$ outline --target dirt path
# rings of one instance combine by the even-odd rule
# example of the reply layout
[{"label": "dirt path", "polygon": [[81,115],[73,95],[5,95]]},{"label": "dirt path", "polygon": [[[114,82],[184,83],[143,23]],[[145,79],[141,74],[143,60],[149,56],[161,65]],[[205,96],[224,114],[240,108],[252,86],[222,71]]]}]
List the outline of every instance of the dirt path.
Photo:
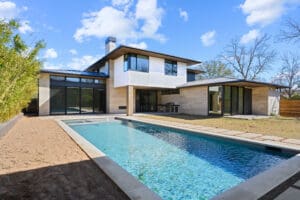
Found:
[{"label": "dirt path", "polygon": [[13,128],[8,134],[0,139],[0,199],[119,199],[129,199],[113,183],[87,156],[67,135],[53,120],[34,117],[23,117]]}]

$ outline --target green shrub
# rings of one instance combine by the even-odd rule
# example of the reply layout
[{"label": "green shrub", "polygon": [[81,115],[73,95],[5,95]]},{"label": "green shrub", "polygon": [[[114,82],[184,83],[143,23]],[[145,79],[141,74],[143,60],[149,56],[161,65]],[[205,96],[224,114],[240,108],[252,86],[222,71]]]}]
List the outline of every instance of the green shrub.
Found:
[{"label": "green shrub", "polygon": [[31,99],[37,92],[37,83],[39,71],[42,63],[37,59],[37,55],[42,48],[44,48],[44,44],[42,41],[38,41],[33,48],[30,48],[24,43],[19,34],[15,33],[19,25],[16,21],[12,21],[8,22],[0,21],[0,91],[0,121],[4,121],[9,119],[20,112],[29,103]]}]

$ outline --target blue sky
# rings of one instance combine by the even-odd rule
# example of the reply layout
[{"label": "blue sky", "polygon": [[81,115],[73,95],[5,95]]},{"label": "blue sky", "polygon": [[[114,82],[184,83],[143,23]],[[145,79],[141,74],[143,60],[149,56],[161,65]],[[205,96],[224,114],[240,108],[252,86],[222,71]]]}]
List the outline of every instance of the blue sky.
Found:
[{"label": "blue sky", "polygon": [[[205,0],[163,0],[159,1],[153,0],[103,0],[75,1],[67,0],[63,1],[53,0],[49,1],[27,0],[0,0],[0,19],[6,19],[17,18],[22,25],[19,31],[29,44],[33,44],[37,40],[44,39],[48,45],[41,53],[39,57],[44,61],[45,68],[83,69],[104,55],[104,42],[107,36],[116,36],[118,43],[176,55],[204,61],[210,60],[220,55],[231,39],[238,38],[246,45],[250,45],[253,40],[265,33],[275,36],[279,33],[284,18],[293,18],[300,22],[300,0],[233,0],[227,1]],[[277,50],[279,55],[287,51],[300,53],[300,44],[292,44],[280,43],[273,39],[272,47]],[[279,56],[271,70],[263,76],[267,80],[278,72],[280,65]]]}]

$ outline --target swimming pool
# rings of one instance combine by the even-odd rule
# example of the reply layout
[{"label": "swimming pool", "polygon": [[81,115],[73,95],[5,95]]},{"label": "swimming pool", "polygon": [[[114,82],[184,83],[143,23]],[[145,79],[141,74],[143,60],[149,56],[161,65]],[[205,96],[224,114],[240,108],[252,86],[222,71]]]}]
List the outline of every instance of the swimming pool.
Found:
[{"label": "swimming pool", "polygon": [[113,121],[94,122],[88,123],[84,121],[65,121],[69,126],[87,140],[139,180],[146,185],[164,199],[209,199],[232,187],[289,158],[294,155],[287,154],[246,145],[214,138],[208,137],[190,132],[153,125],[143,123],[115,120]]}]

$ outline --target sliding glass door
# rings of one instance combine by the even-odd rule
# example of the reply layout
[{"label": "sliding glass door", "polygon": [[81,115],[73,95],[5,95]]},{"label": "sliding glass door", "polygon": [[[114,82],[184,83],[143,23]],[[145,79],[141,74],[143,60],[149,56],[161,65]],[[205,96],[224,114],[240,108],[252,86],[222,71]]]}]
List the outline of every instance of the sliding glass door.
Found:
[{"label": "sliding glass door", "polygon": [[65,87],[51,87],[50,92],[50,113],[53,114],[65,114]]},{"label": "sliding glass door", "polygon": [[66,91],[67,97],[66,95],[67,102],[67,106],[66,108],[67,114],[75,114],[80,113],[80,100],[79,87],[67,87],[67,93]]},{"label": "sliding glass door", "polygon": [[157,110],[157,91],[151,90],[136,90],[136,112],[156,112]]},{"label": "sliding glass door", "polygon": [[81,113],[92,113],[93,111],[93,88],[81,88]]}]

